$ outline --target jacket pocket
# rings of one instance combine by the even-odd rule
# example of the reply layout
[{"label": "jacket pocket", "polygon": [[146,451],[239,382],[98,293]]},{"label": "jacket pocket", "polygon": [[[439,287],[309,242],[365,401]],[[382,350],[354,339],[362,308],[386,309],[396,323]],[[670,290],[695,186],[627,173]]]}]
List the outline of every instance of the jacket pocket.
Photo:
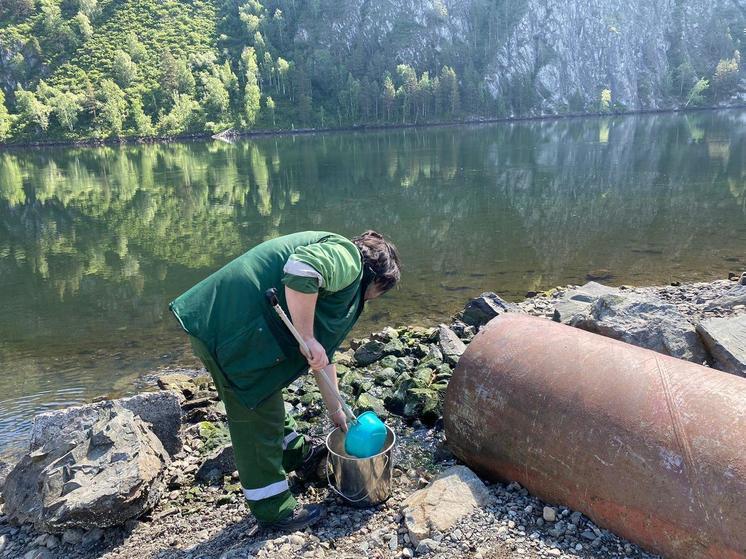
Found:
[{"label": "jacket pocket", "polygon": [[267,325],[264,316],[260,316],[216,347],[216,355],[218,363],[226,375],[241,375],[253,371],[270,368],[284,361],[286,357]]}]

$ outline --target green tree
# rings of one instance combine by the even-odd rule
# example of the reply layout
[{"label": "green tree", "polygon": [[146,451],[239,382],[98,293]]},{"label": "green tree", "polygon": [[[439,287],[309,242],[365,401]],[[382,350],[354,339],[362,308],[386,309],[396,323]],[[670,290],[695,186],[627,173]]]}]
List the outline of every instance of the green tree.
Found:
[{"label": "green tree", "polygon": [[149,136],[153,135],[154,131],[151,118],[144,112],[141,98],[138,94],[130,98],[130,105],[129,116],[132,122],[132,127],[136,134],[140,136]]},{"label": "green tree", "polygon": [[612,98],[611,89],[606,88],[601,91],[600,100],[600,112],[605,113],[609,113],[611,106]]},{"label": "green tree", "polygon": [[126,40],[127,44],[127,51],[131,58],[138,63],[143,61],[147,55],[147,51],[144,45],[139,40],[134,31],[130,31],[127,36]]},{"label": "green tree", "polygon": [[46,132],[49,125],[49,116],[52,109],[38,99],[34,92],[25,90],[20,86],[16,93],[17,122],[21,128],[26,129],[32,127],[36,127],[37,131]]},{"label": "green tree", "polygon": [[85,87],[83,95],[82,104],[83,109],[90,114],[94,121],[97,117],[99,106],[99,104],[94,87],[87,75],[85,77]]},{"label": "green tree", "polygon": [[182,59],[177,59],[175,65],[175,86],[178,93],[190,95],[190,96],[194,94],[196,86],[196,81],[192,72],[186,60]]},{"label": "green tree", "polygon": [[719,95],[724,96],[731,94],[735,89],[740,79],[740,61],[741,57],[740,52],[736,49],[733,58],[727,59],[721,59],[717,65],[713,78],[713,84],[716,91]]},{"label": "green tree", "polygon": [[8,138],[12,123],[11,117],[9,113],[5,104],[5,96],[1,88],[0,90],[0,142],[4,141]]},{"label": "green tree", "polygon": [[455,70],[449,66],[443,66],[439,75],[438,85],[440,89],[436,93],[439,98],[439,103],[449,116],[460,113],[460,98],[458,82]]},{"label": "green tree", "polygon": [[189,95],[176,93],[174,96],[173,105],[171,111],[162,117],[158,124],[158,132],[165,135],[177,135],[191,130],[196,127],[200,110],[199,103]]},{"label": "green tree", "polygon": [[86,41],[92,37],[94,33],[94,30],[89,18],[86,14],[81,11],[71,20],[71,24],[82,41]]},{"label": "green tree", "polygon": [[690,105],[701,105],[704,101],[704,94],[709,88],[709,81],[701,77],[694,85],[691,89],[688,95],[684,106],[686,107]]},{"label": "green tree", "polygon": [[202,104],[206,109],[208,117],[220,122],[223,120],[229,108],[230,98],[228,91],[222,81],[217,76],[206,76],[203,82],[203,91]]},{"label": "green tree", "polygon": [[427,119],[427,109],[431,102],[432,95],[431,82],[429,76],[429,72],[425,71],[421,76],[417,86],[417,95],[419,107],[423,119]]},{"label": "green tree", "polygon": [[271,96],[267,96],[265,100],[265,104],[271,115],[273,127],[276,125],[275,120],[275,103],[272,97]]},{"label": "green tree", "polygon": [[402,99],[402,122],[406,123],[407,114],[409,114],[417,88],[417,78],[415,70],[410,66],[406,64],[399,64],[397,67],[397,73],[401,82],[396,95]]},{"label": "green tree", "polygon": [[260,105],[261,92],[258,83],[258,68],[255,51],[253,47],[245,47],[242,53],[242,63],[245,73],[244,106],[244,114],[248,126],[251,127],[255,124]]},{"label": "green tree", "polygon": [[167,48],[162,53],[160,59],[160,64],[159,83],[161,91],[168,96],[172,96],[173,94],[178,92],[179,80],[179,70],[176,59],[172,55],[171,51]]},{"label": "green tree", "polygon": [[73,131],[78,120],[78,116],[82,108],[79,96],[69,91],[65,92],[58,91],[51,99],[50,103],[52,111],[61,127],[69,131]]},{"label": "green tree", "polygon": [[119,49],[115,51],[112,63],[112,74],[117,84],[122,88],[127,88],[136,80],[137,74],[137,67],[128,54],[122,50]]},{"label": "green tree", "polygon": [[127,104],[124,93],[120,87],[112,80],[106,79],[101,82],[97,97],[99,104],[99,109],[95,124],[100,134],[104,136],[111,136],[118,137],[122,135],[123,129],[123,124],[127,114]]},{"label": "green tree", "polygon": [[386,120],[390,122],[391,120],[391,112],[396,99],[396,91],[393,82],[389,73],[386,74],[384,78],[383,93],[383,102],[386,112]]},{"label": "green tree", "polygon": [[98,0],[78,0],[78,7],[79,11],[83,13],[90,18],[96,17],[98,13]]},{"label": "green tree", "polygon": [[290,63],[282,57],[278,57],[276,61],[276,68],[279,82],[282,89],[283,96],[286,92],[286,80],[288,73],[290,69]]}]

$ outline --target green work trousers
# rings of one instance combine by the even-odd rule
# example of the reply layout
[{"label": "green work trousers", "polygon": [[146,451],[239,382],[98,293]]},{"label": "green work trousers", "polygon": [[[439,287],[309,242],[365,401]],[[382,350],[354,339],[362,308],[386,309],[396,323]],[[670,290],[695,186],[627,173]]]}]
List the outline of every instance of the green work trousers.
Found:
[{"label": "green work trousers", "polygon": [[219,366],[201,341],[190,336],[193,349],[213,377],[219,396],[225,405],[229,430],[238,471],[243,491],[252,512],[258,521],[267,523],[279,520],[291,514],[297,503],[289,490],[286,473],[294,470],[300,466],[308,450],[308,445],[304,438],[295,431],[295,423],[292,417],[286,413],[281,391],[274,393],[254,409],[250,409],[241,403],[225,378]]}]

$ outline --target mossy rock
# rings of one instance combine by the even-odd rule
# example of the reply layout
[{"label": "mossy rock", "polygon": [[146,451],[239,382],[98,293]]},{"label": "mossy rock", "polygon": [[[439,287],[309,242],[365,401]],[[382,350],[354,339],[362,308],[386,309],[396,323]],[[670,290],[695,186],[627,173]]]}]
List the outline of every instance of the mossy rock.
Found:
[{"label": "mossy rock", "polygon": [[377,363],[380,367],[385,368],[396,368],[398,360],[396,356],[392,355],[386,355]]},{"label": "mossy rock", "polygon": [[402,341],[397,338],[394,338],[383,346],[382,351],[384,355],[392,355],[398,357],[402,357],[407,353],[407,348]]},{"label": "mossy rock", "polygon": [[312,405],[323,401],[323,398],[320,392],[309,392],[302,395],[299,399],[300,403],[307,407]]},{"label": "mossy rock", "polygon": [[434,377],[434,370],[428,367],[421,367],[414,372],[413,377],[414,382],[418,388],[425,388],[429,386],[432,382]]},{"label": "mossy rock", "polygon": [[[415,387],[414,381],[404,372],[397,381],[397,389],[388,397],[384,399],[385,407],[392,413],[399,415],[403,415],[405,406],[407,399],[407,392],[410,388]],[[406,378],[402,379],[403,378],[406,374]]]},{"label": "mossy rock", "polygon": [[411,388],[407,392],[403,415],[408,418],[417,418],[426,424],[433,424],[442,414],[442,400],[438,391],[428,388]]},{"label": "mossy rock", "polygon": [[206,454],[217,448],[224,446],[230,443],[230,436],[228,428],[225,423],[215,423],[207,421],[199,422],[198,430],[200,438],[203,442],[200,452]]},{"label": "mossy rock", "polygon": [[381,418],[388,417],[388,413],[382,400],[366,393],[359,395],[356,403],[356,407],[358,415],[366,411],[372,411]]},{"label": "mossy rock", "polygon": [[394,379],[397,375],[396,369],[389,367],[378,370],[374,374],[374,383],[380,386],[384,386],[391,387],[394,385]]}]

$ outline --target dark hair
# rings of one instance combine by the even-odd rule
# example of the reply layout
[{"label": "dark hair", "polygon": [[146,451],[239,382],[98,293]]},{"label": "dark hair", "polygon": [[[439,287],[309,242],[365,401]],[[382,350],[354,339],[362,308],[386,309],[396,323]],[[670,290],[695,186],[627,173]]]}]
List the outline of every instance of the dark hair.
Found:
[{"label": "dark hair", "polygon": [[400,279],[400,271],[401,265],[396,247],[377,232],[369,230],[351,240],[359,248],[363,258],[363,265],[368,267],[374,274],[374,282],[382,292],[386,292],[395,286]]}]

